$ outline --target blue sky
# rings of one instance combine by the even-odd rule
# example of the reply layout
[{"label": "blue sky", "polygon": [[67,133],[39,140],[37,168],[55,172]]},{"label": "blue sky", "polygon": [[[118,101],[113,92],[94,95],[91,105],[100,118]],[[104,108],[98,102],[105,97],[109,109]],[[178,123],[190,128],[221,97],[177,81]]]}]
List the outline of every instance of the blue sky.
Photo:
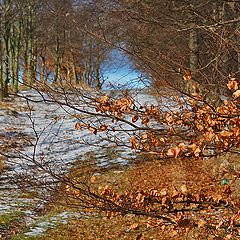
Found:
[{"label": "blue sky", "polygon": [[106,80],[103,87],[108,89],[111,88],[135,88],[144,87],[144,84],[143,84],[139,82],[139,78],[141,75],[141,73],[133,68],[133,65],[128,57],[119,51],[118,50],[114,50],[110,55],[110,61],[106,62],[103,68],[103,72],[104,78]]}]

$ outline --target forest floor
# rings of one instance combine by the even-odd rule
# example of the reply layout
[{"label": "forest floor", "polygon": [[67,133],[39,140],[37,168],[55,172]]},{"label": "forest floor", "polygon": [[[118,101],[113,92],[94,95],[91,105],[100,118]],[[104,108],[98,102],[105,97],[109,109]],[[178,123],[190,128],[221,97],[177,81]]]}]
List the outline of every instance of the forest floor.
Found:
[{"label": "forest floor", "polygon": [[[111,169],[96,177],[94,183],[98,186],[105,186],[122,191],[128,190],[135,191],[139,191],[147,189],[153,189],[162,192],[168,192],[173,193],[174,191],[194,193],[204,191],[213,196],[217,194],[225,195],[226,188],[230,186],[232,191],[232,198],[239,199],[240,193],[239,189],[240,181],[235,181],[232,175],[232,170],[238,166],[240,161],[239,155],[234,155],[230,154],[218,158],[214,158],[207,161],[203,159],[192,159],[188,161],[179,159],[177,160],[168,160],[167,162],[151,159],[145,159],[145,161],[140,161],[136,164],[118,171]],[[31,236],[21,233],[12,238],[16,240],[25,239],[29,239],[43,240],[47,239],[54,240],[94,239],[99,240],[104,239],[108,240],[119,239],[154,239],[158,240],[175,239],[187,239],[191,240],[200,239],[237,239],[239,238],[229,233],[230,229],[219,231],[216,234],[213,229],[204,228],[200,223],[204,222],[207,219],[212,219],[208,221],[216,221],[222,224],[233,214],[228,208],[216,210],[210,208],[206,211],[192,212],[186,213],[184,217],[190,217],[199,221],[199,225],[185,226],[177,229],[172,226],[158,226],[155,219],[142,216],[135,216],[134,214],[120,215],[111,218],[107,215],[103,213],[96,213],[91,215],[83,216],[71,214],[63,221],[58,221],[57,224],[48,226],[46,231],[39,235]],[[64,204],[60,205],[51,206],[47,213],[44,217],[51,220],[52,215],[61,212],[69,213],[72,209]],[[222,181],[227,179],[227,185]]]},{"label": "forest floor", "polygon": [[[87,131],[76,131],[75,126],[80,118],[92,123],[99,122],[99,119],[89,117],[87,114],[80,113],[66,106],[62,106],[55,102],[46,102],[43,98],[50,100],[46,93],[40,96],[38,92],[33,90],[20,92],[23,97],[11,99],[1,104],[0,109],[0,145],[1,143],[0,176],[0,238],[8,239],[17,232],[24,226],[25,232],[21,239],[34,237],[40,235],[47,229],[59,221],[65,223],[71,213],[57,210],[55,214],[51,213],[49,218],[45,216],[41,222],[41,213],[44,209],[45,201],[43,200],[44,196],[36,196],[35,192],[23,191],[22,180],[30,178],[34,176],[35,179],[51,181],[49,174],[44,173],[40,165],[49,166],[52,171],[57,173],[66,171],[76,164],[74,162],[94,163],[101,169],[109,168],[118,170],[127,165],[135,158],[132,151],[121,147],[113,149],[110,143],[101,136],[95,136]],[[80,107],[77,102],[74,96],[70,104]],[[127,140],[128,136],[119,134],[117,136]]]},{"label": "forest floor", "polygon": [[[100,119],[92,119],[69,108],[53,103],[25,101],[22,97],[1,106],[0,115],[1,129],[1,151],[5,153],[0,162],[1,173],[0,178],[0,239],[25,240],[62,239],[105,239],[190,239],[236,239],[226,229],[217,234],[213,231],[198,225],[193,225],[189,227],[183,227],[181,231],[175,229],[170,226],[164,227],[156,225],[155,220],[144,217],[137,217],[132,214],[110,218],[105,213],[94,213],[88,216],[82,213],[77,209],[65,205],[59,195],[50,204],[44,201],[41,194],[36,197],[35,191],[22,191],[24,187],[19,182],[28,177],[34,175],[36,179],[49,181],[49,176],[44,175],[36,163],[45,164],[57,172],[62,171],[67,171],[77,165],[79,170],[89,165],[99,169],[94,179],[94,187],[107,186],[118,191],[132,190],[137,192],[147,189],[152,189],[164,193],[182,192],[195,193],[202,191],[206,192],[210,195],[226,195],[225,191],[231,187],[231,199],[240,199],[240,181],[234,177],[233,173],[240,170],[240,158],[239,153],[232,153],[209,159],[198,158],[158,160],[148,155],[137,156],[129,149],[125,150],[121,147],[113,149],[109,142],[102,138],[98,138],[86,131],[76,131],[75,126],[79,118],[98,122]],[[228,209],[216,211],[209,209],[208,215],[222,222],[232,214]],[[32,100],[39,100],[39,95],[33,91],[23,92],[24,96]],[[120,137],[126,142],[130,138],[127,134]],[[200,219],[204,219],[201,212],[195,214]],[[146,100],[146,95],[140,96],[140,101]],[[185,215],[192,216],[192,211]]]}]

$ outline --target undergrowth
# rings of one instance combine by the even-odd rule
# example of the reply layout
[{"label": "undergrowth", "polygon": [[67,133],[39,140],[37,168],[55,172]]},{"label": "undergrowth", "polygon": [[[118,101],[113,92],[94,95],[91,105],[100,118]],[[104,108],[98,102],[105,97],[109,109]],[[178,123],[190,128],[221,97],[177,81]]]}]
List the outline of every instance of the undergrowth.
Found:
[{"label": "undergrowth", "polygon": [[[211,196],[219,195],[219,197],[226,198],[238,205],[240,193],[239,188],[240,180],[235,177],[234,173],[239,170],[239,162],[240,158],[239,154],[228,153],[219,157],[215,157],[210,159],[197,158],[166,160],[167,161],[151,160],[142,162],[135,166],[122,171],[111,170],[102,174],[91,176],[91,187],[97,190],[100,187],[107,187],[121,194],[127,191],[136,192],[140,192],[147,188],[165,195],[171,194],[177,191],[178,192],[193,194],[206,193]],[[82,217],[78,218],[69,218],[68,224],[62,224],[52,229],[48,230],[46,234],[38,238],[39,240],[48,239],[54,240],[75,239],[138,239],[157,239],[161,240],[176,239],[238,239],[239,235],[239,229],[233,230],[228,228],[224,228],[224,222],[231,217],[232,212],[227,208],[215,208],[209,205],[209,209],[203,209],[191,210],[182,214],[182,219],[177,226],[158,224],[158,220],[147,216],[137,216],[133,214],[118,214],[112,216],[103,212],[96,211],[84,213],[84,209],[77,207],[79,211],[83,211]],[[219,222],[219,225],[215,228],[209,227],[211,223]],[[227,188],[232,190],[226,193]],[[65,199],[61,199],[61,205]],[[76,206],[71,206],[76,208],[77,204],[76,199]],[[185,221],[189,218],[189,222]]]}]

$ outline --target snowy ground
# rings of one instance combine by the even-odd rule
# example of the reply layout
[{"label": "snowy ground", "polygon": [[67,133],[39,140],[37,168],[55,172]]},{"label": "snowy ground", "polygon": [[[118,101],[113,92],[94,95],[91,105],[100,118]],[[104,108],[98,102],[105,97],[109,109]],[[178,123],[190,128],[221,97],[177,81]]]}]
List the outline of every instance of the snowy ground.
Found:
[{"label": "snowy ground", "polygon": [[[16,175],[27,178],[33,176],[43,181],[50,181],[51,177],[43,170],[49,167],[56,173],[61,173],[70,167],[72,162],[79,160],[85,161],[90,158],[94,158],[99,166],[104,167],[119,164],[128,164],[128,159],[132,159],[135,156],[131,150],[122,146],[123,142],[129,144],[128,138],[131,136],[121,131],[121,128],[129,128],[124,124],[120,124],[119,130],[114,133],[109,132],[107,140],[105,134],[101,134],[95,135],[86,130],[80,131],[75,129],[75,125],[80,119],[89,123],[94,126],[100,123],[109,123],[109,120],[98,117],[89,116],[83,112],[76,111],[76,108],[86,111],[95,112],[90,103],[85,106],[79,97],[73,95],[69,96],[70,105],[76,107],[74,110],[68,106],[62,106],[54,102],[42,101],[43,99],[48,100],[52,100],[45,93],[41,96],[35,91],[32,90],[20,93],[30,101],[23,98],[17,98],[14,106],[14,110],[0,110],[0,132],[7,142],[12,142],[12,151],[6,161],[7,169],[0,177],[0,212],[12,212],[18,210],[25,210],[30,216],[32,213],[28,211],[28,206],[36,204],[36,200],[20,197],[20,192],[11,180],[16,179]],[[133,90],[134,97],[141,103],[146,102],[149,104],[156,103],[154,99],[145,93],[136,94]],[[64,102],[64,98],[60,96],[57,100]],[[115,145],[116,139],[119,143],[119,147]],[[0,145],[5,144],[0,141]],[[168,105],[165,106],[167,111]]]}]

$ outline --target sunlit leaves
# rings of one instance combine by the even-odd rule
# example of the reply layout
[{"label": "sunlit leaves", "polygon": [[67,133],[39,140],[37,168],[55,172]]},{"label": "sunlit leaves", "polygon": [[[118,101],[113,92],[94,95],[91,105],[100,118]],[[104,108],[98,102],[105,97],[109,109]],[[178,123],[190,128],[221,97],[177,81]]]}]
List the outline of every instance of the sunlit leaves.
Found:
[{"label": "sunlit leaves", "polygon": [[132,118],[132,122],[134,123],[139,119],[138,114],[135,114]]},{"label": "sunlit leaves", "polygon": [[75,124],[75,128],[76,130],[80,130],[84,129],[87,125],[85,124],[79,123],[79,122]]},{"label": "sunlit leaves", "polygon": [[131,112],[133,107],[133,101],[132,99],[128,97],[115,100],[111,99],[107,96],[106,95],[102,97],[97,99],[96,100],[97,105],[96,107],[96,111],[98,112],[111,114],[120,118],[122,118],[123,114]]},{"label": "sunlit leaves", "polygon": [[[79,122],[75,124],[75,129],[79,130],[83,130],[86,129],[91,133],[96,135],[98,131],[96,127],[90,126],[90,124],[80,123]],[[103,129],[106,130],[107,128],[107,126],[103,125],[101,127],[100,125],[100,130],[104,131],[103,130]]]},{"label": "sunlit leaves", "polygon": [[236,78],[230,78],[230,79],[227,85],[228,89],[232,90],[233,92],[234,90],[233,94],[233,98],[236,99],[240,97],[240,94],[239,83]]},{"label": "sunlit leaves", "polygon": [[133,149],[138,149],[139,145],[138,146],[138,142],[136,138],[137,137],[132,137],[131,139],[130,137],[131,147]]},{"label": "sunlit leaves", "polygon": [[240,90],[238,90],[234,92],[233,95],[234,99],[236,99],[240,97]]},{"label": "sunlit leaves", "polygon": [[228,89],[233,90],[237,90],[239,87],[237,80],[235,78],[231,78],[228,83],[227,85]]},{"label": "sunlit leaves", "polygon": [[[159,159],[165,159],[172,158],[176,161],[186,161],[191,162],[194,160],[199,161],[209,156],[221,154],[230,150],[231,148],[240,146],[240,112],[237,102],[240,95],[239,89],[239,84],[235,79],[231,79],[228,84],[228,88],[232,90],[234,99],[225,100],[221,106],[214,108],[204,102],[204,98],[197,94],[183,104],[177,96],[176,98],[179,105],[179,110],[161,110],[159,106],[149,105],[151,106],[142,105],[140,106],[129,97],[125,97],[118,99],[112,99],[106,95],[96,100],[96,111],[113,120],[112,124],[117,128],[119,121],[122,121],[130,126],[131,130],[127,132],[129,141],[129,147],[137,153],[146,153]],[[210,218],[199,217],[203,213],[207,215],[219,210],[228,208],[232,211],[237,207],[229,200],[233,191],[231,184],[235,179],[239,179],[240,175],[234,170],[234,180],[228,176],[226,177],[224,172],[217,181],[221,191],[214,191],[209,194],[205,188],[205,183],[201,185],[202,189],[198,192],[192,191],[189,182],[185,182],[184,176],[178,176],[182,181],[180,180],[174,190],[169,191],[166,183],[160,187],[149,187],[148,181],[153,181],[152,171],[146,172],[147,178],[142,183],[146,187],[119,191],[115,188],[107,186],[98,188],[95,193],[101,196],[101,201],[97,201],[92,200],[95,207],[107,209],[107,215],[109,219],[119,214],[133,214],[146,216],[153,219],[159,219],[154,224],[147,222],[146,227],[157,226],[164,229],[167,226],[163,222],[173,225],[172,232],[174,236],[178,234],[179,229],[187,230],[194,226],[203,229],[213,226],[215,230],[221,230],[225,225],[229,228],[234,226],[236,220],[230,215],[224,223],[215,219],[211,221]],[[86,129],[93,134],[113,130],[111,123],[105,124],[99,122],[99,126],[81,123],[76,123],[75,128],[79,130]],[[133,231],[139,229],[139,223],[133,223],[129,228]],[[137,172],[137,176],[135,180],[138,181],[144,169]],[[221,184],[221,179],[229,179],[228,184]],[[90,178],[90,183],[96,184],[96,178]],[[208,180],[207,184],[212,184],[213,179],[211,175],[211,181]],[[79,190],[73,193],[79,197]],[[193,213],[199,213],[198,218]],[[189,213],[188,218],[184,213]],[[200,171],[199,175],[204,178]],[[155,170],[160,166],[156,165]],[[190,171],[195,171],[193,167]],[[158,174],[159,179],[162,174]],[[134,185],[134,181],[130,184]]]},{"label": "sunlit leaves", "polygon": [[[112,99],[106,95],[96,99],[96,111],[112,117],[112,121],[115,122],[114,117],[121,119],[125,118],[129,123],[133,123],[136,131],[144,125],[146,129],[144,133],[136,132],[129,138],[132,149],[141,151],[159,153],[159,156],[166,156],[176,158],[186,155],[191,155],[197,157],[206,153],[209,146],[214,146],[216,152],[220,152],[224,151],[233,145],[237,146],[240,144],[239,135],[240,130],[239,121],[239,109],[236,104],[236,101],[225,100],[221,106],[214,110],[208,104],[204,104],[203,96],[195,95],[187,100],[190,106],[184,106],[178,96],[177,101],[180,105],[180,111],[163,111],[158,107],[152,104],[149,106],[144,105],[137,108],[137,104],[129,96],[116,99]],[[95,134],[99,131],[106,131],[110,127],[105,124],[97,127],[81,124],[76,124],[76,129],[80,129],[87,128],[91,133]],[[239,83],[235,78],[231,78],[226,86],[230,89],[234,91],[233,96],[236,100],[240,96]],[[158,134],[158,129],[153,128],[156,124],[165,130],[165,137]],[[183,129],[188,129],[188,133],[184,135],[190,139],[187,141],[181,141],[181,136]],[[185,76],[186,80],[191,80],[191,72],[186,72]],[[176,141],[175,135],[178,136]],[[131,118],[127,118],[130,114]]]},{"label": "sunlit leaves", "polygon": [[185,70],[183,74],[183,79],[186,81],[188,81],[192,79],[192,75],[191,71],[187,70]]},{"label": "sunlit leaves", "polygon": [[198,157],[200,155],[201,151],[200,147],[194,143],[188,146],[188,148],[192,150],[191,151],[194,155],[194,156]]},{"label": "sunlit leaves", "polygon": [[177,158],[179,154],[181,151],[179,148],[180,147],[175,147],[168,149],[168,150],[166,155],[172,157]]}]

